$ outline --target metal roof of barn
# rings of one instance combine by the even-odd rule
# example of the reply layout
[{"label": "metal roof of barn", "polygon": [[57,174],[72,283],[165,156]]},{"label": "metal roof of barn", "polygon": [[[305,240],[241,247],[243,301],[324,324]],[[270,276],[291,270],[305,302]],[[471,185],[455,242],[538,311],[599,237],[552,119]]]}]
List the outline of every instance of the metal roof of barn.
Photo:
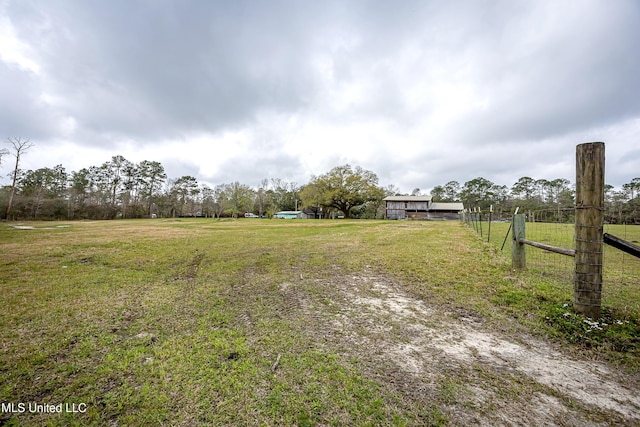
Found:
[{"label": "metal roof of barn", "polygon": [[457,212],[463,210],[464,208],[463,203],[453,202],[455,203],[441,202],[435,202],[433,203],[432,203],[429,209],[432,210],[440,210],[453,211]]},{"label": "metal roof of barn", "polygon": [[427,201],[427,202],[432,200],[432,196],[430,195],[426,195],[424,196],[389,196],[384,198],[383,201],[403,201],[412,202]]}]

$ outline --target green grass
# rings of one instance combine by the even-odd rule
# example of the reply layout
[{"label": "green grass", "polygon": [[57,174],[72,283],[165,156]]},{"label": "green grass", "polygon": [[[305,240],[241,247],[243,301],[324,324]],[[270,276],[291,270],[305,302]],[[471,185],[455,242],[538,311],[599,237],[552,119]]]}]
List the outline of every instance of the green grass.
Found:
[{"label": "green grass", "polygon": [[[414,399],[363,367],[359,356],[348,357],[322,336],[322,323],[304,308],[304,300],[320,301],[331,312],[334,293],[321,278],[353,275],[368,269],[401,282],[407,293],[453,313],[477,315],[505,332],[522,330],[549,337],[620,363],[631,372],[639,370],[638,338],[640,287],[624,288],[619,298],[606,300],[608,320],[620,329],[610,328],[597,340],[574,328],[581,319],[567,320],[562,307],[570,300],[571,287],[530,273],[514,274],[502,256],[456,222],[215,220],[155,220],[29,224],[36,229],[20,230],[3,223],[0,229],[0,285],[4,309],[0,311],[0,402],[86,403],[88,411],[81,414],[0,414],[1,425],[370,425],[445,425],[453,419],[448,407],[464,390],[464,377],[444,376],[429,401]],[[286,283],[296,284],[291,291],[282,291]]]}]

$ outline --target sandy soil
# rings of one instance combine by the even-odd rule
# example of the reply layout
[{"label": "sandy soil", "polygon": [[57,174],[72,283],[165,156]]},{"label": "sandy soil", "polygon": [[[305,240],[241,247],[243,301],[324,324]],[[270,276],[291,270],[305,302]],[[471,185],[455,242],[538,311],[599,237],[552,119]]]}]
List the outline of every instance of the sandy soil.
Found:
[{"label": "sandy soil", "polygon": [[[322,339],[333,347],[338,347],[345,357],[355,357],[363,361],[364,369],[378,380],[413,399],[423,400],[425,404],[441,407],[454,424],[485,425],[595,426],[606,425],[640,425],[640,393],[635,384],[619,372],[602,362],[573,359],[551,344],[529,336],[507,337],[497,331],[489,330],[479,318],[452,315],[404,293],[401,285],[367,271],[359,276],[345,276],[338,274],[317,284],[322,288],[336,290],[320,303],[306,295],[300,303],[307,315],[314,317],[314,329],[321,325]],[[282,293],[300,296],[294,284],[281,284]]]}]

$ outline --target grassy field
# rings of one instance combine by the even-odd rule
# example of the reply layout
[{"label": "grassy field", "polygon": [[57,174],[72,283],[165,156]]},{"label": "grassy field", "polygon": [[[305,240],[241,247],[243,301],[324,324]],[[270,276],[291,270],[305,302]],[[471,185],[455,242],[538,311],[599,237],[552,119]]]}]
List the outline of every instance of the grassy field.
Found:
[{"label": "grassy field", "polygon": [[[364,317],[353,308],[373,298],[375,289],[394,289],[396,305],[412,299],[411,314],[432,313],[426,321],[442,327],[443,322],[472,322],[517,342],[524,333],[553,343],[578,358],[603,360],[623,370],[635,385],[640,371],[640,287],[622,286],[605,295],[606,324],[594,330],[585,327],[584,320],[566,311],[571,299],[571,285],[532,272],[514,273],[499,251],[479,239],[461,223],[449,222],[159,219],[130,221],[27,223],[27,230],[10,223],[0,224],[0,285],[4,309],[0,311],[0,402],[82,405],[83,412],[41,413],[0,411],[0,425],[450,425],[499,419],[492,413],[513,404],[515,418],[543,391],[564,404],[578,420],[629,422],[613,416],[609,410],[583,405],[521,375],[476,362],[465,365],[447,363],[419,378],[385,355],[415,341],[388,309],[375,318]],[[495,226],[496,241],[505,235]],[[392,340],[395,347],[374,344]]]}]

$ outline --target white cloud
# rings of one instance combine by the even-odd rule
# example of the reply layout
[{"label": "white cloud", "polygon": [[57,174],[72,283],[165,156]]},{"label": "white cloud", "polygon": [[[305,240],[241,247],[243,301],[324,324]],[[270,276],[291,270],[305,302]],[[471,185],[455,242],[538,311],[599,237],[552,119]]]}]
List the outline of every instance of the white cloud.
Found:
[{"label": "white cloud", "polygon": [[38,74],[40,71],[40,67],[36,60],[32,59],[32,54],[30,46],[19,39],[9,18],[1,12],[0,17],[0,60],[9,63],[15,64],[24,70]]},{"label": "white cloud", "polygon": [[539,178],[572,177],[574,145],[594,139],[607,142],[607,177],[616,186],[637,176],[637,146],[640,115],[640,61],[635,44],[640,37],[640,6],[635,1],[485,2],[279,2],[272,3],[216,2],[197,3],[116,1],[99,3],[65,0],[2,3],[0,27],[0,90],[7,98],[21,101],[0,104],[0,128],[31,139],[37,144],[24,162],[34,168],[62,163],[70,170],[100,164],[118,153],[133,161],[160,160],[172,177],[190,174],[210,184],[237,181],[256,186],[263,178],[276,177],[301,183],[340,164],[360,165],[377,173],[382,184],[396,184],[404,191],[482,176],[509,186],[523,174]]}]

